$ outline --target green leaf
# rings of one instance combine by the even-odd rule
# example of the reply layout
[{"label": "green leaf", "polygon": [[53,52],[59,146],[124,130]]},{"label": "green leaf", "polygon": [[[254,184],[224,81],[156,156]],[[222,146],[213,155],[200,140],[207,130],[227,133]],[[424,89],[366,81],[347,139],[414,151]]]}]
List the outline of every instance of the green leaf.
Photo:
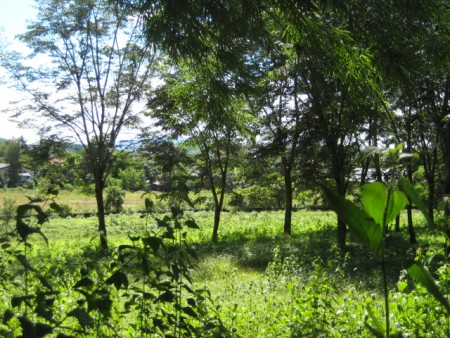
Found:
[{"label": "green leaf", "polygon": [[413,204],[417,206],[424,216],[427,222],[427,224],[430,228],[434,228],[434,223],[430,214],[429,213],[427,208],[425,204],[416,191],[410,181],[405,178],[401,178],[399,183],[399,187],[408,197],[412,202]]},{"label": "green leaf", "polygon": [[84,287],[86,286],[90,286],[94,285],[94,281],[88,277],[84,277],[78,281],[74,286],[74,288]]},{"label": "green leaf", "polygon": [[150,236],[142,238],[142,241],[145,246],[150,246],[152,249],[154,253],[156,253],[161,245],[163,244],[163,242],[161,238],[153,236]]},{"label": "green leaf", "polygon": [[385,329],[373,311],[371,307],[367,304],[366,307],[367,311],[372,322],[375,326],[374,326],[369,325],[366,321],[365,325],[376,337],[383,338],[385,337]]},{"label": "green leaf", "polygon": [[42,323],[38,323],[35,325],[37,336],[38,337],[43,337],[53,332],[53,328],[50,325]]},{"label": "green leaf", "polygon": [[196,312],[194,311],[192,307],[186,306],[184,307],[182,307],[182,311],[186,314],[194,318],[198,318],[198,316]]},{"label": "green leaf", "polygon": [[88,308],[88,312],[95,310],[99,311],[103,314],[109,316],[112,306],[113,303],[107,290],[103,289],[102,289],[95,292],[91,295],[87,297]]},{"label": "green leaf", "polygon": [[185,224],[188,228],[199,229],[199,227],[195,221],[195,220],[190,219],[185,221]]},{"label": "green leaf", "polygon": [[9,309],[6,309],[4,313],[2,322],[3,324],[7,324],[9,321],[10,320],[14,317],[14,313]]},{"label": "green leaf", "polygon": [[43,286],[44,286],[51,291],[53,291],[53,288],[49,281],[44,277],[42,275],[38,274],[37,277]]},{"label": "green leaf", "polygon": [[17,208],[17,216],[18,218],[22,218],[26,216],[29,212],[34,210],[36,212],[36,216],[39,224],[43,224],[44,222],[48,221],[47,215],[45,214],[40,206],[36,205],[28,204],[24,204],[26,205],[19,205]]},{"label": "green leaf", "polygon": [[107,284],[114,284],[115,287],[118,291],[122,285],[123,285],[125,289],[128,289],[129,283],[127,275],[123,272],[119,271],[115,271],[113,275],[109,277],[106,281]]},{"label": "green leaf", "polygon": [[82,308],[76,308],[68,313],[67,316],[70,317],[75,317],[78,321],[81,326],[85,329],[92,326],[93,325],[93,321],[92,317],[88,314],[86,310]]},{"label": "green leaf", "polygon": [[408,200],[404,194],[400,191],[396,190],[390,193],[389,202],[386,213],[386,225],[390,224],[401,211],[402,210],[409,204]]},{"label": "green leaf", "polygon": [[34,268],[31,265],[28,261],[26,257],[22,254],[17,254],[16,257],[25,269],[33,272],[38,273],[38,271]]},{"label": "green leaf", "polygon": [[49,204],[50,208],[57,212],[57,213],[61,213],[63,210],[58,203],[54,202],[53,202]]},{"label": "green leaf", "polygon": [[178,218],[176,217],[181,216],[183,215],[183,211],[180,207],[176,206],[172,206],[170,207],[173,218]]},{"label": "green leaf", "polygon": [[446,310],[450,316],[450,306],[448,301],[440,291],[437,286],[434,279],[426,268],[422,265],[414,261],[407,270],[408,274],[413,278],[417,279],[427,290],[435,299],[441,303]]},{"label": "green leaf", "polygon": [[383,232],[381,226],[373,221],[373,218],[368,215],[365,211],[361,209],[353,203],[338,195],[324,186],[323,188],[332,208],[334,209],[338,216],[368,247],[375,255],[379,255],[381,249]]},{"label": "green leaf", "polygon": [[364,210],[378,225],[383,225],[384,213],[388,198],[388,190],[385,184],[381,182],[375,182],[366,184],[362,187],[362,191],[361,195],[362,203]]},{"label": "green leaf", "polygon": [[27,196],[29,195],[26,196],[28,200],[32,203],[41,203],[46,201],[41,197],[39,196]]},{"label": "green leaf", "polygon": [[22,316],[19,316],[18,318],[20,322],[22,329],[22,337],[33,338],[38,338],[35,325],[34,325],[32,321],[26,317]]},{"label": "green leaf", "polygon": [[145,210],[148,212],[153,212],[154,210],[154,203],[151,199],[147,198],[145,200]]},{"label": "green leaf", "polygon": [[46,193],[49,195],[57,196],[59,193],[59,189],[55,187],[50,187],[48,188]]},{"label": "green leaf", "polygon": [[28,296],[18,296],[12,297],[11,302],[12,307],[17,307],[21,306],[22,302],[26,302],[28,305],[28,302],[26,301],[32,300],[34,297],[30,295]]},{"label": "green leaf", "polygon": [[390,193],[388,188],[383,182],[374,182],[369,184],[364,185],[362,189],[362,202],[364,210],[369,216],[373,218],[376,223],[383,226],[391,223],[400,212],[409,202],[402,192],[396,190]]},{"label": "green leaf", "polygon": [[165,302],[171,303],[175,298],[175,296],[172,291],[168,290],[167,291],[163,293],[157,297],[156,301]]},{"label": "green leaf", "polygon": [[28,238],[28,236],[34,233],[40,234],[42,238],[43,238],[47,245],[48,245],[48,240],[46,237],[39,228],[33,227],[31,227],[20,219],[17,219],[16,225],[16,229],[20,236],[23,241],[26,242]]}]

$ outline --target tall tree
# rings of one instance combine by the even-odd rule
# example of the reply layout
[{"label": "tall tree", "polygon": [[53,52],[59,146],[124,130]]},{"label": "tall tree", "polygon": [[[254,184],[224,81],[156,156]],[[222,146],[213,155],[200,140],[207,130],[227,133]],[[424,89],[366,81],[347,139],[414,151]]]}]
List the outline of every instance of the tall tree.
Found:
[{"label": "tall tree", "polygon": [[36,0],[38,15],[36,21],[29,24],[27,32],[19,37],[33,51],[32,56],[42,55],[46,63],[37,69],[19,61],[3,58],[3,66],[7,68],[20,87],[27,92],[32,103],[27,108],[39,116],[39,125],[53,125],[71,133],[84,148],[95,184],[95,191],[98,213],[98,227],[102,247],[107,248],[103,193],[107,176],[110,170],[113,153],[119,135],[123,128],[135,124],[138,119],[136,105],[146,90],[152,75],[152,64],[156,55],[150,45],[143,44],[141,30],[142,16],[133,14],[128,10],[107,0]]},{"label": "tall tree", "polygon": [[175,74],[167,74],[164,85],[155,90],[149,101],[150,115],[158,120],[157,125],[161,126],[174,139],[182,138],[184,144],[194,147],[199,150],[196,163],[200,170],[205,176],[214,201],[214,218],[212,240],[217,242],[221,214],[227,189],[227,178],[233,156],[236,152],[236,144],[240,142],[247,131],[247,126],[249,118],[244,100],[239,95],[240,91],[236,83],[236,79],[228,74],[222,74],[221,70],[209,64],[203,68],[199,66],[194,70],[189,65],[179,63]]},{"label": "tall tree", "polygon": [[[238,58],[242,54],[240,40],[259,45],[253,50],[272,52],[271,33],[276,32],[278,39],[304,59],[308,69],[302,75],[306,80],[311,108],[311,117],[322,137],[321,143],[329,150],[330,167],[338,192],[345,195],[346,179],[352,159],[351,153],[357,135],[365,121],[364,113],[381,106],[387,115],[393,115],[385,101],[386,92],[393,92],[398,89],[397,83],[402,81],[405,73],[417,66],[415,42],[421,40],[434,29],[440,30],[448,28],[448,4],[441,0],[416,0],[409,2],[384,0],[318,1],[277,0],[271,1],[222,0],[202,2],[191,0],[180,2],[165,0],[118,0],[130,5],[147,14],[146,27],[147,37],[161,46],[174,60],[189,58],[194,66],[208,63],[212,54],[224,68],[238,72],[242,78],[259,72],[250,66],[255,59],[255,54],[250,52],[247,58]],[[448,128],[441,118],[442,149],[448,149]],[[338,243],[344,247],[346,228],[344,224],[338,220]],[[447,104],[442,104],[442,113],[448,114]],[[274,22],[282,28],[273,31]],[[441,13],[447,13],[445,19]]]},{"label": "tall tree", "polygon": [[292,234],[292,218],[294,183],[295,179],[293,175],[300,159],[301,148],[305,146],[304,140],[306,131],[305,126],[302,122],[304,117],[304,113],[308,108],[308,103],[301,99],[307,97],[304,93],[303,79],[299,68],[300,60],[296,53],[291,51],[286,51],[281,55],[282,60],[275,62],[278,66],[271,65],[262,82],[261,102],[259,132],[260,137],[261,153],[279,160],[284,183],[285,205],[285,213],[283,229],[286,234]]},{"label": "tall tree", "polygon": [[7,176],[8,180],[7,185],[14,187],[19,183],[20,179],[19,175],[21,171],[22,166],[20,161],[21,153],[21,142],[18,140],[10,140],[6,142],[5,151],[5,162],[9,164],[8,170],[8,174]]}]

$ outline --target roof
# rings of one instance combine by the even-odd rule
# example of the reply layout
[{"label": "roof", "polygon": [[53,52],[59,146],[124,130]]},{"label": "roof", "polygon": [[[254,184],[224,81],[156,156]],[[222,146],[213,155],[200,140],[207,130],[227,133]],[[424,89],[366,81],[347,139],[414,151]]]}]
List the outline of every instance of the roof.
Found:
[{"label": "roof", "polygon": [[[0,170],[3,169],[5,169],[9,167],[10,165],[7,163],[0,163]],[[22,169],[26,169],[29,170],[34,171],[34,169],[24,166],[22,166]]]}]

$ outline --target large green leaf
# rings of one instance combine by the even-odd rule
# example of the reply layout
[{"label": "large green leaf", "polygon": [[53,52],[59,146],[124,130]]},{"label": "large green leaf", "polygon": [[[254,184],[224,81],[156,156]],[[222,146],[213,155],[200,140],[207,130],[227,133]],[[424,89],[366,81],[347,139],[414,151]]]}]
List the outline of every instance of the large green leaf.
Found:
[{"label": "large green leaf", "polygon": [[379,182],[374,182],[363,186],[362,191],[362,202],[365,212],[378,224],[383,226],[391,223],[400,212],[409,203],[406,197],[402,192],[397,190],[390,192],[386,184]]},{"label": "large green leaf", "polygon": [[37,335],[36,328],[34,324],[31,320],[24,316],[19,316],[18,318],[22,328],[22,337],[36,338],[38,337]]},{"label": "large green leaf", "polygon": [[428,210],[425,204],[410,182],[406,178],[402,178],[399,183],[399,187],[408,197],[412,202],[413,204],[417,206],[424,216],[427,222],[427,224],[430,228],[434,228],[434,223],[432,218],[428,211]]},{"label": "large green leaf", "polygon": [[371,217],[363,210],[350,201],[341,196],[338,195],[327,188],[323,187],[326,195],[332,207],[335,211],[340,219],[363,241],[374,254],[378,256],[381,250],[383,233],[382,228],[379,224],[375,223],[372,217]]},{"label": "large green leaf", "polygon": [[44,212],[40,206],[31,204],[25,204],[23,205],[19,205],[17,208],[17,218],[21,218],[25,217],[28,213],[34,210],[36,214],[35,215],[37,218],[39,224],[43,224],[44,222],[48,221],[47,215]]},{"label": "large green leaf", "polygon": [[422,265],[414,261],[407,270],[408,274],[413,278],[419,281],[435,299],[441,303],[446,310],[450,316],[450,306],[448,301],[445,297],[440,291],[435,281],[428,270]]},{"label": "large green leaf", "polygon": [[385,207],[386,207],[388,199],[388,190],[385,184],[381,182],[372,182],[374,183],[365,184],[362,188],[361,197],[364,210],[378,225],[383,225]]},{"label": "large green leaf", "polygon": [[66,315],[69,317],[75,317],[78,321],[81,326],[86,329],[87,328],[92,326],[94,321],[93,320],[93,319],[87,312],[84,308],[75,308],[75,309],[71,311]]},{"label": "large green leaf", "polygon": [[16,223],[16,229],[20,236],[23,241],[26,242],[28,238],[28,236],[34,233],[38,234],[43,238],[47,245],[48,245],[48,240],[40,228],[35,227],[31,227],[19,218]]},{"label": "large green leaf", "polygon": [[128,289],[129,283],[128,277],[127,276],[124,272],[120,271],[115,271],[106,281],[107,284],[114,284],[115,287],[118,291],[123,285],[125,289]]},{"label": "large green leaf", "polygon": [[394,191],[390,193],[389,201],[386,212],[386,225],[390,224],[401,211],[402,210],[408,205],[408,200],[404,194],[401,191],[395,190]]}]

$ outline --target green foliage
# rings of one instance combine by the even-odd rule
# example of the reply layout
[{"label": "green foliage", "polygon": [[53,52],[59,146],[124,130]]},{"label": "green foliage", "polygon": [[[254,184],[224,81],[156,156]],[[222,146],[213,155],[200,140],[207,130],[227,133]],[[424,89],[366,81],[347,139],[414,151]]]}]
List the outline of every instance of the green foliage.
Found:
[{"label": "green foliage", "polygon": [[1,233],[5,234],[11,231],[12,224],[15,219],[17,205],[15,200],[11,198],[3,198],[3,204],[0,208],[0,221],[2,226]]},{"label": "green foliage", "polygon": [[[371,307],[368,307],[369,316],[373,325],[366,323],[367,326],[374,335],[380,337],[387,336],[391,336],[389,299],[386,280],[385,253],[385,243],[387,230],[387,226],[399,213],[408,203],[406,196],[398,190],[394,190],[384,183],[378,182],[373,183],[362,186],[361,198],[362,208],[329,190],[328,188],[324,187],[325,192],[329,200],[331,205],[338,215],[370,250],[374,253],[380,263],[383,276],[384,288],[385,313],[386,323],[384,327],[378,320],[377,316]],[[443,307],[450,315],[450,307],[448,301],[438,287],[432,276],[424,266],[417,262],[408,263],[407,273],[413,278],[420,282],[427,290]],[[428,224],[432,221],[425,207],[411,185],[402,179],[400,186],[416,204],[420,205],[420,209],[424,214]]]},{"label": "green foliage", "polygon": [[122,188],[126,190],[131,191],[143,190],[145,186],[145,174],[144,170],[140,169],[141,170],[131,167],[127,167],[127,168],[119,170],[119,178],[122,182]]},{"label": "green foliage", "polygon": [[232,207],[233,206],[240,208],[244,210],[255,210],[259,209],[266,210],[275,209],[279,207],[277,200],[276,192],[270,187],[264,187],[255,185],[245,188],[239,189],[235,189],[232,194],[229,203]]},{"label": "green foliage", "polygon": [[[48,219],[42,208],[34,203],[45,203],[59,213],[61,208],[55,201],[58,190],[54,187],[47,190],[47,195],[30,197],[30,203],[18,206],[16,214],[16,231],[1,236],[0,278],[3,318],[0,334],[6,336],[43,337],[49,335],[91,337],[139,335],[150,336],[154,335],[193,337],[229,336],[229,332],[213,309],[213,302],[208,289],[194,289],[191,271],[194,267],[192,260],[197,258],[195,251],[186,241],[188,229],[198,229],[197,223],[191,218],[185,217],[182,209],[172,204],[171,214],[161,217],[154,215],[155,224],[146,226],[147,230],[139,234],[130,235],[126,244],[121,244],[111,251],[94,252],[87,246],[81,260],[71,258],[67,252],[54,257],[48,249],[49,243],[41,228]],[[34,234],[39,234],[47,246],[37,259],[30,251],[34,243]],[[145,204],[147,212],[143,217],[153,213],[152,202],[148,199]],[[22,248],[14,244],[16,238]]]},{"label": "green foliage", "polygon": [[117,186],[111,186],[105,189],[106,194],[105,207],[106,212],[110,212],[117,213],[123,211],[123,207],[124,199],[126,193],[125,192],[121,187]]}]

